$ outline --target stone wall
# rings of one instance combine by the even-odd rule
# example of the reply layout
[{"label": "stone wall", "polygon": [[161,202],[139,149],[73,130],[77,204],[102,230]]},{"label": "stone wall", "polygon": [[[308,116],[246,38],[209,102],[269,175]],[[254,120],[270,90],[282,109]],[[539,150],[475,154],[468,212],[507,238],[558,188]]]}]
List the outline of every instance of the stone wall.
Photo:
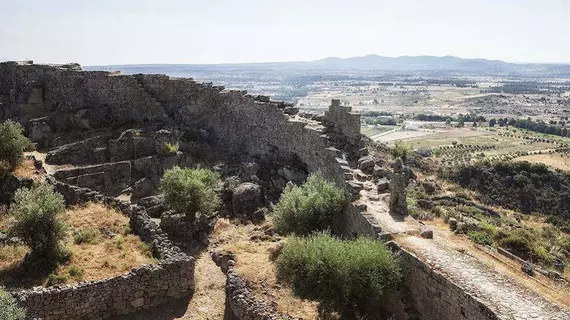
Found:
[{"label": "stone wall", "polygon": [[394,315],[396,319],[424,319],[453,320],[459,319],[472,320],[495,320],[500,319],[487,305],[465,291],[442,274],[429,266],[412,253],[400,247],[393,242],[389,242],[391,247],[401,258],[403,270],[403,286],[384,299],[384,309]]},{"label": "stone wall", "polygon": [[144,208],[112,198],[106,197],[98,192],[60,182],[51,177],[47,176],[49,182],[53,184],[56,190],[62,194],[68,204],[78,204],[90,201],[104,203],[114,207],[129,217],[132,230],[144,241],[152,246],[153,255],[159,259],[159,263],[155,265],[142,265],[121,276],[98,281],[85,282],[70,286],[55,286],[47,288],[38,287],[33,289],[13,292],[22,307],[27,309],[29,317],[46,320],[73,319],[104,319],[116,315],[127,314],[158,305],[168,300],[189,295],[194,291],[194,271],[195,259],[181,252],[179,248],[173,245],[167,237],[149,216]]},{"label": "stone wall", "polygon": [[58,117],[51,117],[50,125],[52,129],[60,130],[71,129],[86,129],[137,122],[165,120],[166,114],[161,104],[146,93],[135,78],[131,76],[115,75],[105,72],[72,71],[66,68],[43,65],[26,64],[22,65],[14,62],[0,63],[0,95],[3,102],[0,114],[0,120],[11,118],[26,121],[56,113]]},{"label": "stone wall", "polygon": [[232,313],[230,318],[241,320],[296,320],[293,317],[279,313],[274,306],[256,297],[254,293],[249,288],[246,280],[239,276],[234,268],[235,262],[231,256],[225,255],[218,252],[213,252],[212,257],[214,261],[226,275],[226,283],[225,287],[226,293],[226,312]]}]

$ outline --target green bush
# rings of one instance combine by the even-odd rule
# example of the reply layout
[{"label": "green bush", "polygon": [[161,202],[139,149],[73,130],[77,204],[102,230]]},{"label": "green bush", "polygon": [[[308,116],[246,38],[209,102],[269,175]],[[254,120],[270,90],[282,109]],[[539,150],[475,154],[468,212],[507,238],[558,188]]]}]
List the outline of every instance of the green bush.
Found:
[{"label": "green bush", "polygon": [[394,146],[392,149],[392,155],[396,158],[402,158],[404,161],[409,158],[411,159],[414,158],[416,153],[413,149],[411,144],[401,141],[396,141]]},{"label": "green bush", "polygon": [[326,309],[339,311],[350,319],[350,315],[363,314],[367,302],[372,299],[379,298],[400,281],[401,273],[399,262],[383,243],[369,238],[359,238],[355,240],[344,241],[334,238],[327,234],[319,233],[307,238],[292,237],[288,240],[277,260],[277,271],[278,279],[290,284],[300,297],[318,300]]},{"label": "green bush", "polygon": [[0,319],[5,320],[24,320],[26,314],[24,309],[18,307],[16,299],[2,288],[0,288]]},{"label": "green bush", "polygon": [[59,256],[63,251],[60,247],[60,241],[64,239],[65,235],[65,228],[59,217],[59,216],[65,209],[63,196],[53,190],[53,186],[43,183],[31,189],[22,188],[16,191],[13,202],[10,208],[10,212],[16,220],[10,225],[9,232],[12,236],[20,238],[31,250],[32,255],[36,257],[42,257],[51,259]]},{"label": "green bush", "polygon": [[475,243],[483,245],[492,245],[492,240],[487,233],[479,231],[470,231],[472,232],[468,232],[468,237]]},{"label": "green bush", "polygon": [[300,186],[287,186],[275,208],[274,223],[277,231],[282,234],[287,234],[294,233],[300,235],[308,235],[314,231],[330,229],[334,215],[342,211],[345,201],[344,191],[333,183],[326,181],[320,174],[314,174],[309,176],[306,182]]},{"label": "green bush", "polygon": [[80,281],[83,279],[84,269],[75,265],[71,265],[73,266],[70,266],[69,271],[68,270],[69,275],[79,281]]},{"label": "green bush", "polygon": [[19,123],[9,120],[0,124],[0,170],[11,170],[21,163],[24,151],[31,146],[31,142],[23,135],[23,128]]},{"label": "green bush", "polygon": [[69,280],[69,276],[67,273],[63,274],[51,273],[48,277],[47,285],[50,286],[56,285],[59,284],[63,284],[67,283],[70,279]]},{"label": "green bush", "polygon": [[507,248],[512,250],[516,253],[521,254],[527,254],[530,252],[532,244],[535,238],[533,234],[529,231],[524,229],[516,229],[511,232],[508,236],[500,240],[500,245]]},{"label": "green bush", "polygon": [[81,230],[74,235],[74,243],[77,244],[85,244],[83,243],[91,244],[99,243],[101,234],[100,232],[97,228],[88,228],[90,229]]},{"label": "green bush", "polygon": [[193,169],[176,167],[166,171],[162,180],[162,189],[165,195],[165,202],[169,208],[179,213],[184,213],[189,220],[194,220],[198,213],[208,216],[214,213],[219,206],[220,200],[215,190],[219,180],[219,174],[207,169]]}]

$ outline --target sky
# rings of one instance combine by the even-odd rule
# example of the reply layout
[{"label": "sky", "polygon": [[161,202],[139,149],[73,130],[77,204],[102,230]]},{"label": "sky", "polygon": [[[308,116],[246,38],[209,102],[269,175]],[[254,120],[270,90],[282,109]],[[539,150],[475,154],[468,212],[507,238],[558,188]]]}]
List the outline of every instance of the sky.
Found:
[{"label": "sky", "polygon": [[373,54],[385,56],[422,55],[452,55],[464,58],[479,58],[496,59],[511,62],[559,62],[570,63],[570,0],[326,0],[71,0],[0,0],[0,61],[31,59],[38,63],[58,63],[77,62],[83,65],[162,63],[193,64],[286,61],[310,61],[333,56],[343,58]]}]

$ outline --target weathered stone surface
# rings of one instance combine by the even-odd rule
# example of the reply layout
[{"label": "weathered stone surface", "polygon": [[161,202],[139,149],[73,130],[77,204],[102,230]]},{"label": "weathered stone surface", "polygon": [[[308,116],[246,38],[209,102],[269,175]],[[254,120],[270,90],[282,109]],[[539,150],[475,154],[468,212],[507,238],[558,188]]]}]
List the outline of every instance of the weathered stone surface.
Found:
[{"label": "weathered stone surface", "polygon": [[151,179],[147,178],[143,178],[134,183],[134,184],[132,188],[132,197],[135,198],[142,198],[147,197],[153,194],[155,190],[155,186]]},{"label": "weathered stone surface", "polygon": [[0,172],[0,204],[6,204],[6,205],[10,204],[16,191],[21,188],[30,188],[33,184],[33,180],[29,179],[22,179],[15,176],[9,173],[4,173]]},{"label": "weathered stone surface", "polygon": [[408,215],[406,196],[406,185],[407,187],[406,171],[400,158],[399,158],[394,161],[393,168],[394,171],[391,177],[390,184],[390,208],[391,212],[396,213],[402,215]]},{"label": "weathered stone surface", "polygon": [[379,195],[388,191],[390,187],[390,181],[384,178],[383,178],[379,180],[377,184],[377,191]]},{"label": "weathered stone surface", "polygon": [[375,165],[374,159],[370,156],[366,156],[366,157],[361,158],[358,160],[359,168],[362,172],[369,174],[373,174]]},{"label": "weathered stone surface", "polygon": [[247,182],[241,184],[236,187],[233,191],[232,201],[233,213],[237,215],[241,215],[252,216],[255,212],[259,208],[264,206],[264,201],[263,192],[261,186],[257,184]]},{"label": "weathered stone surface", "polygon": [[427,239],[433,239],[433,229],[430,227],[423,227],[421,231],[420,232],[420,236]]},{"label": "weathered stone surface", "polygon": [[31,119],[29,125],[28,132],[28,136],[31,141],[37,144],[38,148],[48,148],[52,141],[53,137],[52,130],[48,122],[48,117],[43,117],[45,118]]}]

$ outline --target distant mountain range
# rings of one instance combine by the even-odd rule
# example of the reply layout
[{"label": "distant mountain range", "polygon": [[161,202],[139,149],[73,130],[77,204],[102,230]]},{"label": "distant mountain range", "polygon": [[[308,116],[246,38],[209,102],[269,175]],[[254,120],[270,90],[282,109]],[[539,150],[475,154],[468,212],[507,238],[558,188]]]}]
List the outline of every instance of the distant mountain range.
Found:
[{"label": "distant mountain range", "polygon": [[336,72],[343,70],[366,71],[417,72],[449,72],[495,74],[536,74],[570,76],[570,64],[513,63],[498,60],[478,59],[465,59],[452,56],[415,56],[385,57],[372,54],[360,57],[344,58],[331,57],[314,61],[284,62],[254,63],[205,64],[201,65],[193,64],[184,65],[162,64],[127,65],[99,66],[89,66],[84,69],[91,70],[121,70],[128,73],[145,72],[164,72],[168,69],[179,69],[209,71],[236,70],[240,69],[257,70],[274,70],[278,71],[295,70],[313,70],[317,72],[329,71]]}]

